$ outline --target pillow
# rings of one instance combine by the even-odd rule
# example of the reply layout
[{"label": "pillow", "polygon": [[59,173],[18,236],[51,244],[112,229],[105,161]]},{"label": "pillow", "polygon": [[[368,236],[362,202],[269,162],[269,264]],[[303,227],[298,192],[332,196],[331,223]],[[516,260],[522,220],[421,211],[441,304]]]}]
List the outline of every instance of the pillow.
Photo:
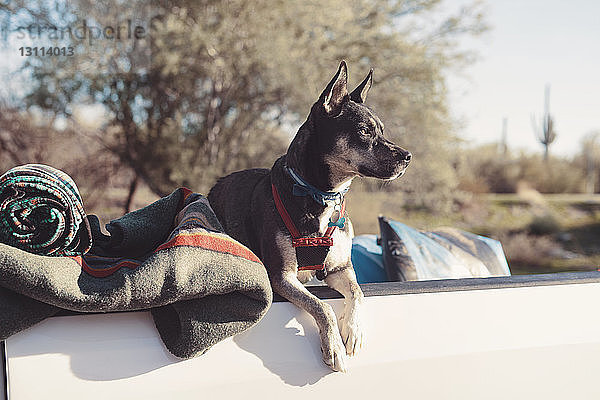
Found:
[{"label": "pillow", "polygon": [[382,249],[378,242],[377,236],[373,234],[358,235],[353,239],[352,244],[351,258],[356,274],[358,283],[367,283],[384,282],[388,281],[386,273],[384,269],[382,254]]},{"label": "pillow", "polygon": [[370,283],[392,281],[423,280],[476,277],[507,276],[511,274],[501,245],[498,241],[454,228],[440,228],[430,231],[421,231],[396,221],[379,217],[380,239],[375,235],[361,235],[354,238],[352,248],[352,261],[359,283]]},{"label": "pillow", "polygon": [[510,271],[500,243],[495,240],[453,228],[441,228],[430,231],[420,231],[399,222],[380,216],[379,220],[384,268],[389,281],[422,280],[456,278],[503,276],[510,275]]}]

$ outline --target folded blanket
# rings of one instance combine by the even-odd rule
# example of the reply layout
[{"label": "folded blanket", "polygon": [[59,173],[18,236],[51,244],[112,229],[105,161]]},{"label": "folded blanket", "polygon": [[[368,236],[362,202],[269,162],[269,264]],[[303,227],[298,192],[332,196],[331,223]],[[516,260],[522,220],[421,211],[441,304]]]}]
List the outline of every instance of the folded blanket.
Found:
[{"label": "folded blanket", "polygon": [[58,256],[67,255],[75,255],[85,253],[91,247],[91,235],[80,194],[73,180],[65,173],[49,166],[37,164],[28,164],[13,168],[0,177],[0,242],[37,254]]},{"label": "folded blanket", "polygon": [[62,257],[48,257],[28,253],[0,243],[0,340],[64,309],[85,312],[99,312],[150,309],[158,331],[167,349],[177,357],[188,358],[202,353],[219,341],[243,331],[258,322],[271,304],[272,294],[265,268],[252,252],[223,233],[220,225],[205,198],[181,187],[168,196],[144,208],[125,215],[105,226],[110,235],[102,235],[97,217],[89,216],[94,242],[92,249],[84,256]]}]

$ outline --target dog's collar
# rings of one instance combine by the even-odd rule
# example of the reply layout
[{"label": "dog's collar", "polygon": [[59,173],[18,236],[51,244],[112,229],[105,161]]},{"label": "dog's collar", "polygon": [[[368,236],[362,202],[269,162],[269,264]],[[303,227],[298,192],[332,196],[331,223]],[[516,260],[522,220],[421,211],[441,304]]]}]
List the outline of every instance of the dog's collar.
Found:
[{"label": "dog's collar", "polygon": [[326,207],[328,203],[332,203],[339,205],[343,203],[344,196],[350,188],[348,187],[339,192],[325,192],[318,189],[307,182],[296,172],[291,167],[284,165],[285,170],[294,182],[292,194],[295,196],[310,196],[318,203]]}]

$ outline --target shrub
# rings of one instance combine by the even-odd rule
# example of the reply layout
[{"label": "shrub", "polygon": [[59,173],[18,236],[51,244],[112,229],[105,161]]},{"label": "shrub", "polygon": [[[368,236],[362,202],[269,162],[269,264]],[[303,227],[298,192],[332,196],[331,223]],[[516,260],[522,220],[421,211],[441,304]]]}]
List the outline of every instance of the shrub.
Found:
[{"label": "shrub", "polygon": [[462,150],[456,155],[454,164],[458,177],[460,189],[478,193],[486,191],[493,193],[515,193],[519,181],[526,182],[534,189],[542,193],[579,193],[583,191],[585,178],[583,170],[576,160],[550,156],[549,160],[544,160],[541,156],[522,153],[518,155],[500,152],[497,145],[492,144]]},{"label": "shrub", "polygon": [[547,236],[535,236],[524,233],[518,233],[516,234],[506,234],[499,238],[508,261],[509,266],[514,264],[522,266],[535,267],[540,265],[544,265],[546,259],[562,247]]},{"label": "shrub", "polygon": [[531,234],[540,236],[554,234],[560,231],[561,227],[560,222],[552,214],[548,213],[542,216],[535,216],[528,226],[528,230]]}]

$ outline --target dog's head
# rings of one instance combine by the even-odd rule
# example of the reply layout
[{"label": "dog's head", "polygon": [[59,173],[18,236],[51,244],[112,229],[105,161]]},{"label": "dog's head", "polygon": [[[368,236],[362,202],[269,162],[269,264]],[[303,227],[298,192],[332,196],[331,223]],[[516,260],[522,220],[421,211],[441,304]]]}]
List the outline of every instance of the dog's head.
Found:
[{"label": "dog's head", "polygon": [[387,180],[395,179],[403,174],[411,159],[411,153],[396,145],[384,137],[384,126],[380,119],[364,103],[372,83],[372,69],[365,78],[350,94],[347,89],[347,64],[342,60],[337,72],[313,106],[307,121],[311,130],[306,150],[317,154],[330,169],[342,175],[372,177]]}]

